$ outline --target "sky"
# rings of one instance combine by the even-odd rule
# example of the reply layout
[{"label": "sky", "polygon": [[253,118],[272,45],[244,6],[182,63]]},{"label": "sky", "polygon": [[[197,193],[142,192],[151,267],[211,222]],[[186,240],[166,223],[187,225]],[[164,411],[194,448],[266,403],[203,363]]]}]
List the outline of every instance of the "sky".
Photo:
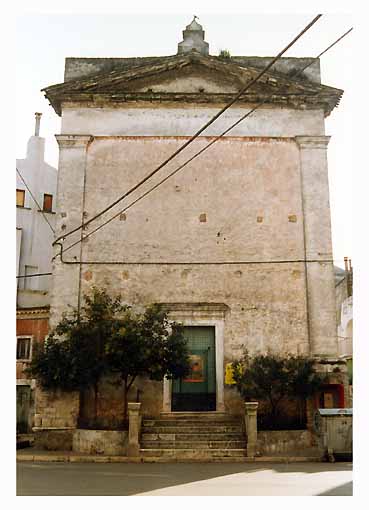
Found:
[{"label": "sky", "polygon": [[[40,135],[46,138],[45,160],[54,166],[58,165],[58,148],[54,135],[60,132],[60,120],[40,90],[46,86],[63,82],[64,64],[65,57],[122,57],[174,55],[177,51],[177,45],[182,39],[182,31],[192,19],[193,14],[197,14],[205,31],[205,38],[210,46],[210,54],[218,55],[220,49],[228,49],[232,55],[265,56],[275,56],[316,15],[312,14],[220,14],[192,11],[170,14],[148,13],[93,14],[79,13],[38,14],[26,13],[18,15],[16,27],[16,158],[24,158],[28,139],[34,133],[34,112],[43,112]],[[343,267],[343,256],[352,257],[352,112],[351,61],[352,43],[350,34],[321,59],[322,83],[345,90],[340,104],[326,120],[326,134],[332,136],[328,149],[330,193],[332,216],[332,233],[335,264]],[[294,57],[315,57],[352,26],[352,17],[347,14],[331,14],[327,13],[284,55]],[[340,71],[345,61],[345,74]]]}]

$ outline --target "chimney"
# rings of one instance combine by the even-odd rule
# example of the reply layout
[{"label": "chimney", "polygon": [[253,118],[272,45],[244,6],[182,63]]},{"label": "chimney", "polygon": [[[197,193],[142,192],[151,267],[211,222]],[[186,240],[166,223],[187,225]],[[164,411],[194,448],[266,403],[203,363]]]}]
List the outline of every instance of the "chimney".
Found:
[{"label": "chimney", "polygon": [[39,136],[40,128],[40,122],[42,114],[37,112],[35,114],[35,132],[34,136]]},{"label": "chimney", "polygon": [[345,270],[347,274],[348,272],[348,257],[344,257]]}]

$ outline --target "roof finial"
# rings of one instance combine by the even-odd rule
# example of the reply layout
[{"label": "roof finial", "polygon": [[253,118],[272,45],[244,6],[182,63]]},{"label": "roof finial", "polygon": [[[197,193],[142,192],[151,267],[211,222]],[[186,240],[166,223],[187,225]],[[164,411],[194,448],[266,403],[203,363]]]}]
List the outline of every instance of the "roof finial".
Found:
[{"label": "roof finial", "polygon": [[178,44],[178,54],[188,53],[194,50],[198,52],[203,55],[209,55],[209,47],[208,43],[204,41],[205,33],[202,26],[195,20],[199,19],[197,15],[193,15],[193,19],[183,32],[183,41]]}]

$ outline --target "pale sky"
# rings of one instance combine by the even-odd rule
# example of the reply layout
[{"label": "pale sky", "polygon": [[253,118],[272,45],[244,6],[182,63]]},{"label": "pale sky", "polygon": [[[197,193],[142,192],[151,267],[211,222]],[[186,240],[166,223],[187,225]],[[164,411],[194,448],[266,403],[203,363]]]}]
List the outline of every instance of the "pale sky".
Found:
[{"label": "pale sky", "polygon": [[[228,49],[232,55],[257,56],[275,56],[317,14],[217,14],[190,9],[182,14],[73,14],[25,14],[17,16],[16,95],[16,158],[24,158],[28,139],[34,133],[34,111],[43,112],[40,135],[46,138],[46,161],[56,167],[58,162],[58,148],[53,134],[60,133],[60,120],[39,90],[50,85],[63,82],[64,64],[65,57],[119,57],[171,55],[177,53],[177,45],[182,39],[182,31],[192,19],[193,14],[198,15],[205,31],[205,40],[210,44],[210,54],[217,55],[220,49]],[[352,139],[352,114],[353,100],[352,77],[352,43],[351,34],[321,58],[322,83],[345,90],[340,104],[326,120],[326,134],[332,137],[328,149],[329,174],[334,263],[343,267],[343,256],[352,257]],[[294,57],[314,57],[323,50],[353,25],[352,16],[345,14],[331,14],[327,13],[284,55]]]}]

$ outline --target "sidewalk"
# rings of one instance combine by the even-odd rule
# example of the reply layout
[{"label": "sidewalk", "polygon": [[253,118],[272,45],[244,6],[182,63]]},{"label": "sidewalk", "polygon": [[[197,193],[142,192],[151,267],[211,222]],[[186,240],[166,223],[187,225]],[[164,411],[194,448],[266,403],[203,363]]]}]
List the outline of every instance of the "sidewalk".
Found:
[{"label": "sidewalk", "polygon": [[137,457],[99,455],[86,454],[69,451],[53,451],[37,450],[32,447],[17,451],[16,461],[21,462],[57,462],[92,463],[191,463],[195,462],[204,463],[242,463],[265,462],[281,463],[304,462],[323,462],[322,457],[318,452],[312,452],[315,454],[306,455],[302,454],[262,456],[253,458],[249,457],[240,458],[234,457],[227,458],[220,461],[215,459],[210,460],[192,459],[194,460],[184,459],[166,459],[162,457],[145,457],[141,456]]}]

